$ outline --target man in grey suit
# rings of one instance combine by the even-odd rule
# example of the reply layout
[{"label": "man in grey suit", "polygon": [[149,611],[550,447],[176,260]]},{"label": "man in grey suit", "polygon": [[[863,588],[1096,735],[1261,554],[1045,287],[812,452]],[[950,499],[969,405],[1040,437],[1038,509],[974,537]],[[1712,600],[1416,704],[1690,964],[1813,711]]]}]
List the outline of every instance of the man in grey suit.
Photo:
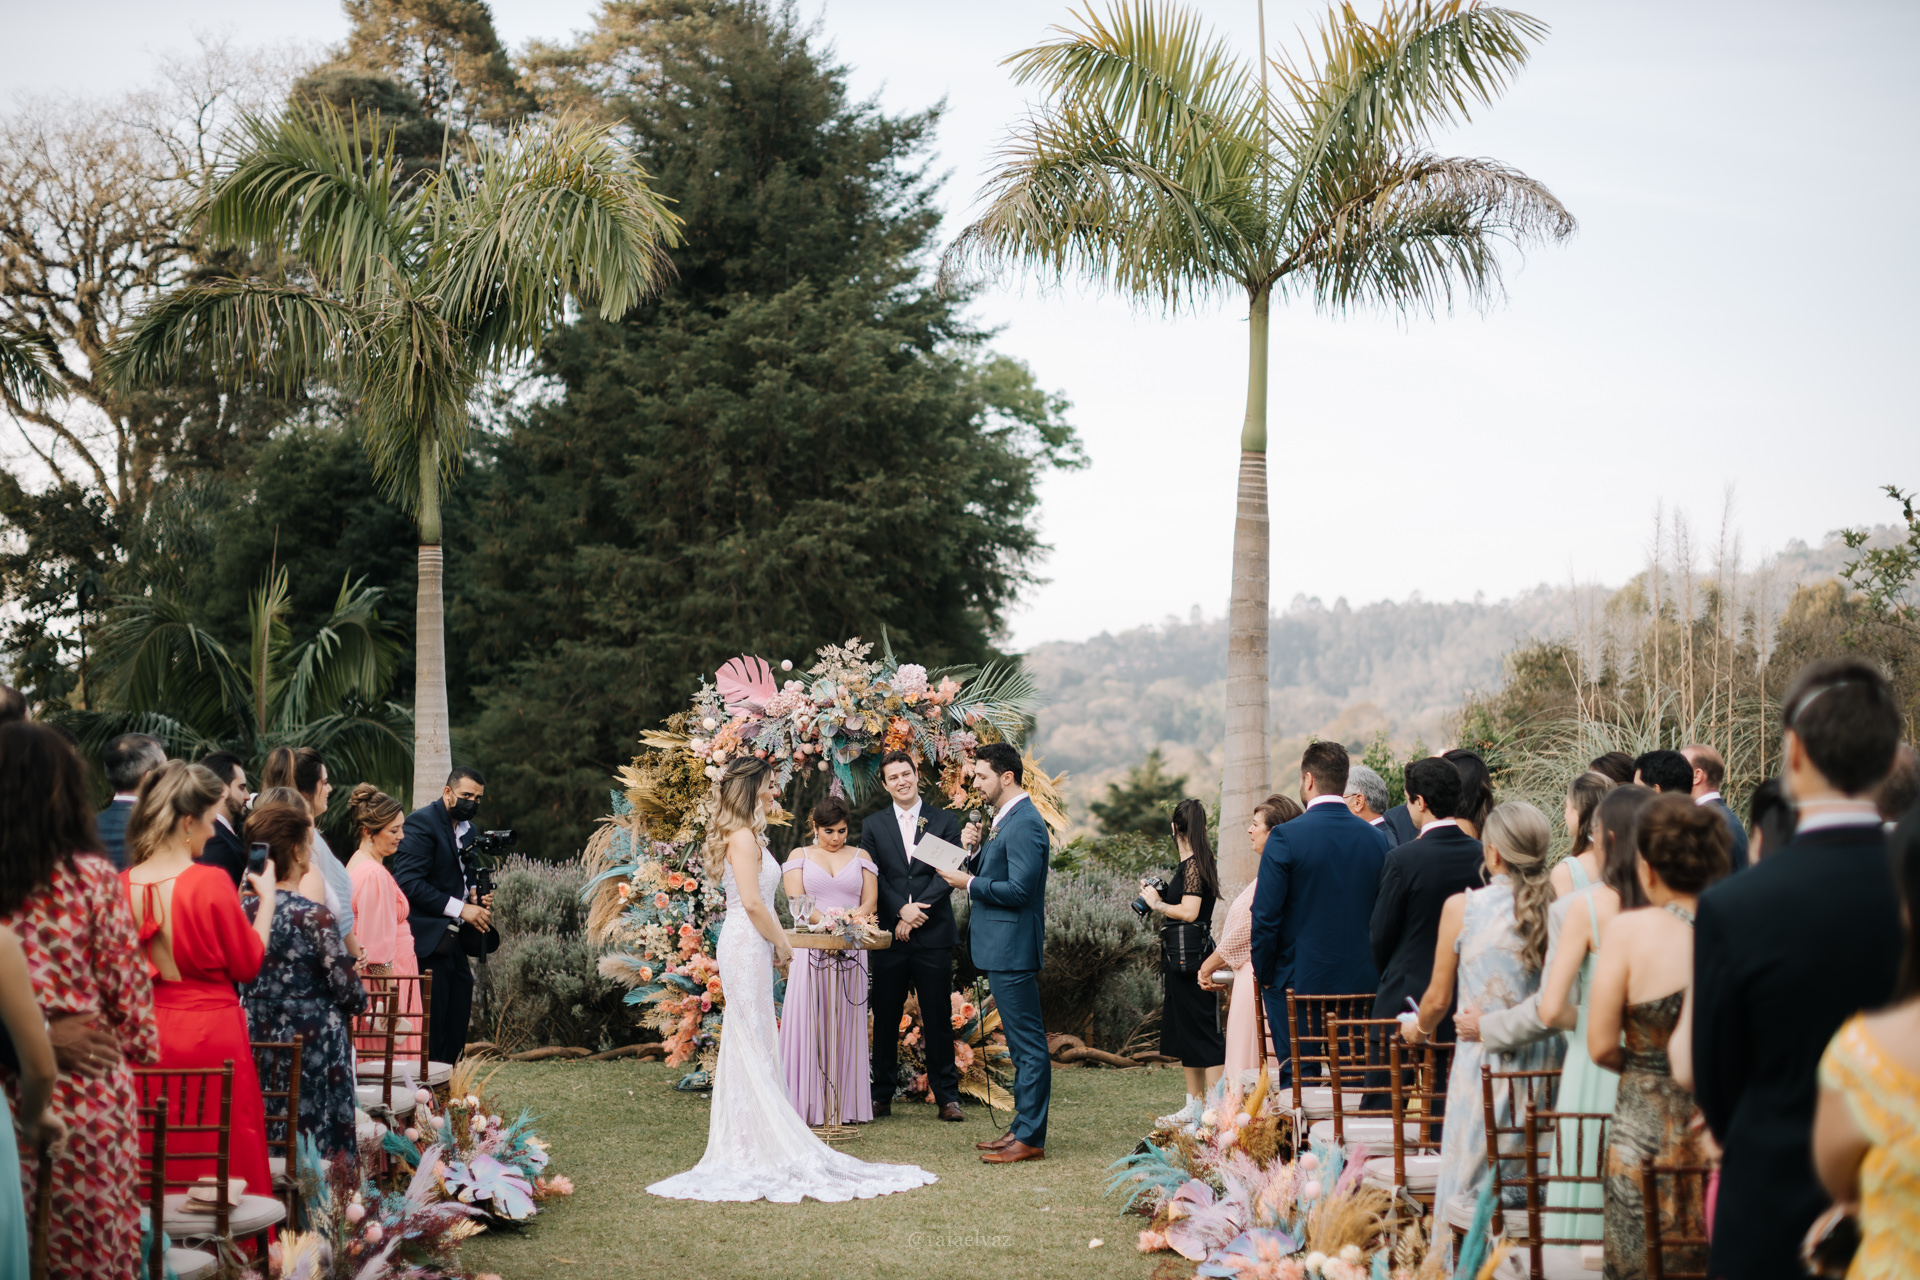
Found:
[{"label": "man in grey suit", "polygon": [[1730,860],[1732,871],[1740,871],[1749,865],[1749,841],[1747,833],[1739,818],[1722,797],[1720,790],[1725,774],[1725,763],[1719,752],[1707,744],[1694,744],[1683,747],[1680,753],[1692,767],[1690,792],[1697,805],[1711,808],[1719,814],[1727,826],[1731,837]]},{"label": "man in grey suit", "polygon": [[163,744],[156,738],[144,734],[131,733],[120,735],[111,741],[103,753],[102,761],[107,780],[115,792],[108,806],[97,816],[97,831],[105,851],[117,870],[126,870],[125,832],[140,784],[148,774],[166,764],[167,758]]},{"label": "man in grey suit", "polygon": [[970,823],[962,833],[962,844],[979,851],[968,860],[974,873],[941,871],[941,879],[967,893],[971,903],[969,931],[972,962],[986,974],[1016,1071],[1014,1118],[1007,1134],[980,1144],[983,1163],[1010,1163],[1043,1158],[1050,1096],[1051,1069],[1037,983],[1044,947],[1044,901],[1050,839],[1045,821],[1023,789],[1023,763],[1017,750],[1004,742],[979,747],[974,764],[975,785],[995,813],[983,844],[978,822]]}]

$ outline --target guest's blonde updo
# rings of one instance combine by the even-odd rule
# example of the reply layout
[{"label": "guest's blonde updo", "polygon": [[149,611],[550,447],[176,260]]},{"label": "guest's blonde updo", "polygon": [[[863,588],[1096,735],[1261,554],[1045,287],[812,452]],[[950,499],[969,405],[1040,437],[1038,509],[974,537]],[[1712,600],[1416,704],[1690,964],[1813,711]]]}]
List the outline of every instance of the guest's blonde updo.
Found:
[{"label": "guest's blonde updo", "polygon": [[139,865],[157,854],[176,829],[181,817],[200,818],[218,801],[224,790],[221,780],[210,770],[200,765],[175,760],[169,762],[147,775],[139,787],[137,798],[128,817],[125,839],[129,865]]},{"label": "guest's blonde updo", "polygon": [[734,831],[750,827],[758,839],[764,839],[767,826],[767,816],[758,795],[771,766],[767,761],[748,755],[732,760],[711,789],[707,803],[707,819],[703,858],[704,873],[708,882],[716,887],[720,885],[727,858],[726,849],[728,839]]},{"label": "guest's blonde updo", "polygon": [[1529,972],[1537,972],[1542,968],[1548,944],[1548,914],[1553,898],[1548,857],[1552,835],[1550,822],[1538,808],[1524,801],[1509,801],[1494,807],[1485,819],[1484,842],[1495,849],[1511,877],[1515,918],[1523,943],[1523,963]]}]

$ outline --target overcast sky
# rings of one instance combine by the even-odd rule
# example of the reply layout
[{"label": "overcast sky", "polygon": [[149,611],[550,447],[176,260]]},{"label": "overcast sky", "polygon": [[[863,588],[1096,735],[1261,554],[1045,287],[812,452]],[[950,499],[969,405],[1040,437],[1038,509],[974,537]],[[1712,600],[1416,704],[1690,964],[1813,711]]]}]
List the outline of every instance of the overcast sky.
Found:
[{"label": "overcast sky", "polygon": [[[1269,423],[1276,607],[1303,593],[1347,600],[1502,597],[1542,582],[1621,581],[1640,567],[1658,502],[1715,525],[1728,487],[1748,555],[1892,515],[1879,485],[1920,486],[1913,371],[1920,258],[1913,231],[1920,5],[1518,0],[1553,29],[1510,94],[1468,126],[1434,140],[1441,151],[1498,158],[1547,183],[1581,221],[1573,241],[1510,260],[1508,301],[1490,312],[1426,318],[1322,317],[1298,302],[1274,315]],[[1244,300],[1228,296],[1194,316],[1138,313],[1120,299],[1013,280],[980,300],[979,317],[1003,330],[995,342],[1069,397],[1093,466],[1046,482],[1040,520],[1053,551],[1011,628],[1018,647],[1225,608],[1245,359]],[[1025,103],[998,63],[1069,13],[1057,0],[974,0],[962,5],[895,0],[807,0],[862,93],[899,112],[947,98],[939,149],[952,231],[965,216],[999,139]],[[0,91],[115,93],[148,80],[156,53],[189,45],[195,29],[250,43],[338,41],[347,25],[333,0],[141,0],[125,3],[0,0],[12,53],[0,70]],[[593,0],[501,0],[493,6],[503,39],[560,38],[589,24]],[[1250,57],[1256,47],[1254,0],[1199,5]],[[1268,0],[1269,37],[1294,39],[1325,10],[1298,0]]]}]

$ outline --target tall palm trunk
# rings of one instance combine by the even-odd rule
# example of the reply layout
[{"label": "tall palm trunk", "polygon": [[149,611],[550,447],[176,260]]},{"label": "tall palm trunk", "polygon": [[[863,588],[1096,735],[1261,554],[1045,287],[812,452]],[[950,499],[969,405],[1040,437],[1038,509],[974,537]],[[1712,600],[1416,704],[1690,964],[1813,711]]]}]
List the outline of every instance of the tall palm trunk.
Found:
[{"label": "tall palm trunk", "polygon": [[1243,838],[1255,805],[1268,794],[1269,576],[1270,538],[1267,495],[1266,428],[1269,311],[1270,293],[1263,288],[1252,298],[1249,311],[1249,366],[1246,413],[1239,468],[1230,605],[1225,754],[1218,849],[1223,901],[1240,890],[1257,872],[1257,857]]},{"label": "tall palm trunk", "polygon": [[419,527],[422,544],[418,549],[415,650],[416,676],[414,703],[414,774],[410,807],[422,806],[437,797],[452,766],[446,679],[443,579],[444,557],[442,543],[437,444],[421,449]]}]

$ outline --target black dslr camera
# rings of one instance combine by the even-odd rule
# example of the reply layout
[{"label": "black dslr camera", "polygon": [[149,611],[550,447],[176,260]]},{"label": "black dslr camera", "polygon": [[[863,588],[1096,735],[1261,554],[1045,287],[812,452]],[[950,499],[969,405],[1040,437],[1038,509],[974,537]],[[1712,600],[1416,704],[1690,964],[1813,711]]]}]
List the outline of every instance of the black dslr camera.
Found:
[{"label": "black dslr camera", "polygon": [[515,832],[511,829],[482,831],[475,836],[466,851],[473,856],[475,872],[475,893],[483,902],[486,896],[494,892],[494,862],[508,851],[515,840]]},{"label": "black dslr camera", "polygon": [[[1151,910],[1143,895],[1136,897],[1130,905],[1135,914],[1144,922],[1149,916]],[[1159,875],[1149,875],[1143,878],[1143,885],[1162,893],[1168,886],[1168,881]]]}]

